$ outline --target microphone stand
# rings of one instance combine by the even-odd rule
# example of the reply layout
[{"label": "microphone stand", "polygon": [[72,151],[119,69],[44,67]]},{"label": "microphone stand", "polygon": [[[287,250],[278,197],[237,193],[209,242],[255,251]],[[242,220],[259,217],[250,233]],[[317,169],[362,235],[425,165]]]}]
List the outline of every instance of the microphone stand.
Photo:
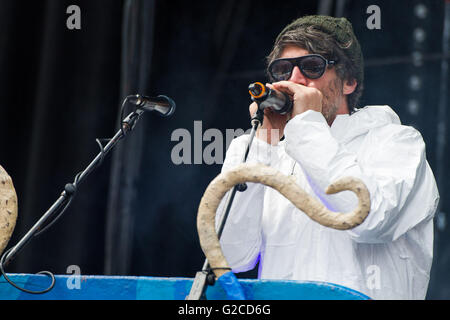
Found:
[{"label": "microphone stand", "polygon": [[[110,140],[104,148],[97,139],[97,141],[101,147],[101,151],[87,167],[85,170],[76,175],[74,182],[66,184],[64,190],[56,201],[35,224],[16,245],[9,249],[1,256],[0,263],[0,271],[9,283],[18,289],[28,293],[39,294],[47,292],[51,290],[55,283],[54,275],[48,271],[42,271],[37,274],[45,274],[51,277],[52,281],[51,285],[47,289],[40,291],[33,291],[22,288],[18,286],[8,278],[4,270],[4,266],[8,265],[32,238],[40,234],[52,225],[62,214],[70,204],[78,186],[93,170],[101,164],[106,154],[129,132],[133,130],[138,120],[145,110],[141,108],[137,108],[121,121],[121,127],[117,133]],[[46,222],[59,210],[61,210],[57,217],[43,228]],[[125,104],[131,96],[124,100],[122,107],[122,111]]]},{"label": "microphone stand", "polygon": [[[215,281],[215,277],[210,267],[207,259],[206,258],[201,271],[197,272],[195,277],[189,294],[186,298],[186,300],[206,300],[205,292],[207,285],[213,285]],[[220,238],[228,217],[235,195],[237,191],[243,192],[247,189],[247,185],[245,184],[239,184],[233,187],[227,198],[225,208],[225,213],[221,217],[219,221],[219,227],[217,231],[219,239]],[[257,111],[251,120],[252,129],[251,130],[249,140],[244,154],[242,159],[242,163],[246,162],[250,148],[257,130],[263,122],[264,111],[258,107]]]}]

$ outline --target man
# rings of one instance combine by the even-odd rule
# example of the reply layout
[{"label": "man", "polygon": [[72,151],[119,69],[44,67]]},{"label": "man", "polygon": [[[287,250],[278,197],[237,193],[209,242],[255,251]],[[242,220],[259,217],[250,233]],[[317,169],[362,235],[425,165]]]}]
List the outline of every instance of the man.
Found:
[{"label": "man", "polygon": [[[263,279],[281,279],[323,281],[338,284],[357,290],[375,299],[424,299],[427,291],[433,252],[433,218],[439,198],[434,177],[426,159],[424,142],[419,132],[411,127],[402,125],[394,111],[389,106],[371,106],[357,108],[363,85],[363,60],[361,51],[351,25],[346,19],[321,16],[308,16],[296,20],[281,32],[268,59],[268,73],[273,82],[272,87],[289,95],[293,102],[292,113],[281,115],[266,109],[263,123],[252,146],[247,162],[257,162],[272,166],[285,174],[294,176],[299,186],[320,200],[332,211],[351,212],[356,206],[356,196],[350,191],[328,196],[324,192],[327,186],[341,177],[352,176],[362,179],[368,188],[371,196],[371,210],[366,220],[354,229],[343,231],[326,228],[311,220],[276,191],[263,185],[248,183],[248,189],[237,194],[221,238],[223,251],[234,272],[252,270],[259,260],[259,277]],[[240,162],[248,139],[248,134],[235,139],[229,147],[222,171],[226,171]],[[256,103],[250,106],[251,115],[256,111]],[[218,215],[224,211],[219,206]]]}]

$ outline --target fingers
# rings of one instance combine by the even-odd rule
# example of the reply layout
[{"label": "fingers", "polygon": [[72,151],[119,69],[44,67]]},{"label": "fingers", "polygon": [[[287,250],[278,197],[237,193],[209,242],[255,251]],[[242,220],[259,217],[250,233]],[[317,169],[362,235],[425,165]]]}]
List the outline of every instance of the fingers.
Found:
[{"label": "fingers", "polygon": [[321,91],[316,88],[307,86],[289,81],[279,81],[281,82],[276,82],[270,85],[277,90],[282,91],[288,94],[293,96],[296,94],[314,94],[321,95]]},{"label": "fingers", "polygon": [[289,81],[282,81],[271,84],[268,84],[267,86],[286,93],[291,96],[294,96],[295,92],[296,92],[302,89],[298,87],[302,85],[300,85]]},{"label": "fingers", "polygon": [[[264,112],[264,117],[276,117],[274,118],[282,117],[286,117],[275,112],[270,108],[266,108],[262,111]],[[257,106],[256,102],[254,102],[250,104],[249,109],[250,116],[253,117],[255,113],[256,113],[258,109],[258,104]]]},{"label": "fingers", "polygon": [[312,110],[320,112],[322,111],[322,103],[323,95],[321,91],[316,88],[307,86],[289,81],[281,81],[272,84],[273,88],[280,91],[284,92],[290,96],[294,103],[294,108],[292,116],[299,114],[307,110]]}]

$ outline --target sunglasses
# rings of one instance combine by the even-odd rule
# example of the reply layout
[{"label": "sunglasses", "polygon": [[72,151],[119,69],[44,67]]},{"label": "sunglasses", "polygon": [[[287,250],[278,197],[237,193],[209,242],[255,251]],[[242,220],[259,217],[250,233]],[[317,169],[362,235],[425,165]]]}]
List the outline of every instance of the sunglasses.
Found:
[{"label": "sunglasses", "polygon": [[335,65],[337,61],[331,60],[327,60],[322,56],[318,54],[312,54],[293,58],[283,58],[277,59],[271,62],[268,68],[268,71],[271,77],[276,81],[288,80],[291,76],[294,68],[296,65],[304,76],[310,79],[317,79],[321,77],[324,73],[326,68],[329,66]]}]

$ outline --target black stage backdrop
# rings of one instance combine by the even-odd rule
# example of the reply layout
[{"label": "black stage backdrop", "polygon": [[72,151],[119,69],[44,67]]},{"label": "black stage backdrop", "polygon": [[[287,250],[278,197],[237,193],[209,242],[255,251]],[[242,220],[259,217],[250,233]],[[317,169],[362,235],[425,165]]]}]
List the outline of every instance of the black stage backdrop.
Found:
[{"label": "black stage backdrop", "polygon": [[[212,142],[202,135],[209,129],[219,129],[223,134],[222,144],[227,144],[226,129],[249,129],[247,84],[256,81],[265,81],[264,58],[270,51],[274,38],[285,25],[299,15],[321,13],[350,18],[361,43],[366,61],[365,91],[362,104],[389,104],[398,112],[403,122],[420,129],[427,144],[428,159],[438,179],[442,198],[440,212],[436,217],[435,256],[428,299],[450,299],[450,237],[445,218],[449,203],[444,194],[448,172],[446,167],[447,147],[439,142],[438,121],[447,126],[448,114],[439,114],[439,106],[446,105],[445,94],[449,86],[441,72],[444,1],[298,1],[290,0],[275,4],[271,1],[183,1],[175,0],[99,1],[33,1],[1,0],[0,5],[0,119],[0,163],[13,178],[19,200],[19,219],[8,248],[19,240],[60,195],[66,183],[72,182],[76,174],[87,166],[99,151],[95,138],[111,138],[118,129],[120,104],[126,95],[137,93],[153,96],[164,94],[176,100],[177,110],[171,118],[162,118],[155,114],[145,114],[132,133],[119,143],[99,168],[84,181],[65,215],[50,229],[29,243],[8,268],[7,272],[30,273],[47,270],[64,275],[70,265],[78,265],[83,275],[104,274],[148,276],[193,277],[203,264],[204,258],[198,242],[195,223],[197,207],[207,185],[220,171],[221,163],[207,164],[203,158],[195,165],[194,150],[199,145],[203,150]],[[191,132],[191,164],[174,164],[171,154],[178,141],[171,141],[172,133],[179,128]],[[381,8],[381,30],[367,29],[367,7],[374,4]],[[81,29],[68,30],[66,23],[71,14],[65,11],[71,5],[78,5],[81,13]],[[239,277],[254,277],[257,272],[251,271]]]}]

